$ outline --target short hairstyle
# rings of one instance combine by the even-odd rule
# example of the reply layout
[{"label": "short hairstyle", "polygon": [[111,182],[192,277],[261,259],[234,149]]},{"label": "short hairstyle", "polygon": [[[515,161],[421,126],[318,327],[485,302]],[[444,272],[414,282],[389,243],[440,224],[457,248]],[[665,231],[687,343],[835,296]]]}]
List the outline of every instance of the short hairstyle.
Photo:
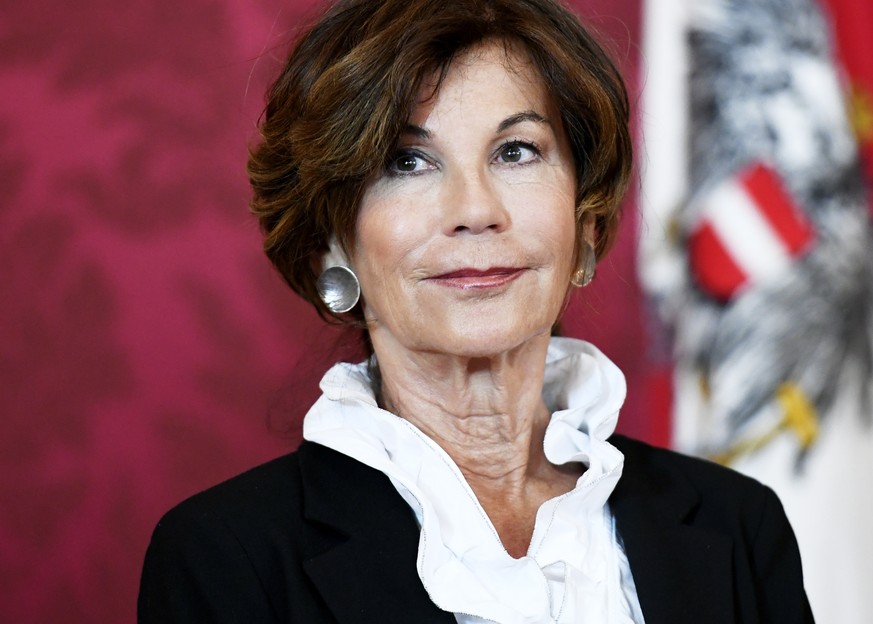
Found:
[{"label": "short hairstyle", "polygon": [[[265,235],[264,251],[293,290],[316,307],[322,317],[333,316],[320,300],[316,286],[321,258],[333,233],[346,251],[352,249],[360,200],[367,182],[384,167],[402,133],[422,87],[432,76],[444,77],[454,59],[472,47],[487,41],[501,42],[527,55],[560,112],[574,158],[577,186],[576,195],[577,247],[582,238],[582,213],[594,213],[598,258],[610,248],[618,225],[618,206],[628,183],[632,160],[628,98],[621,76],[606,53],[573,13],[553,0],[339,0],[298,38],[280,75],[270,89],[260,125],[261,141],[251,150],[248,171],[253,191],[251,206]],[[360,307],[352,312],[360,320]]]}]

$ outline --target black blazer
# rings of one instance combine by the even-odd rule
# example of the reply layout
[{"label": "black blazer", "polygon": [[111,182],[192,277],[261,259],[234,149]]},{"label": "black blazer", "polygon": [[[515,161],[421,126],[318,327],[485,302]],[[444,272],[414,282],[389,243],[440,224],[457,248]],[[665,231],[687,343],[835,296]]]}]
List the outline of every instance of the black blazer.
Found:
[{"label": "black blazer", "polygon": [[[455,624],[454,616],[437,608],[426,594],[415,569],[419,531],[411,510],[383,474],[326,447],[305,441],[298,451],[263,465],[182,502],[159,522],[146,555],[138,603],[139,623],[214,623]],[[616,436],[610,441],[625,454],[625,471],[609,502],[630,563],[646,624],[806,623],[814,621],[804,592],[797,544],[778,499],[771,490],[750,479],[713,464]]]}]

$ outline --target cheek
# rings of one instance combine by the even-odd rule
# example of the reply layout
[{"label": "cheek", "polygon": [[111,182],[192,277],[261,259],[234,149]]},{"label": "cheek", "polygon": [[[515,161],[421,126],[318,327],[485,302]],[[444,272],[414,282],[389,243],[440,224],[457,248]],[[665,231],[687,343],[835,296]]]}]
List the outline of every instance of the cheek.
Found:
[{"label": "cheek", "polygon": [[365,197],[359,213],[356,228],[356,246],[350,262],[360,281],[367,316],[373,320],[396,316],[401,310],[406,298],[404,294],[409,265],[414,264],[414,255],[421,246],[421,219],[416,219],[408,198],[384,195],[377,197]]},{"label": "cheek", "polygon": [[356,246],[352,260],[355,265],[376,275],[388,275],[402,270],[405,260],[420,247],[422,238],[420,224],[409,216],[410,211],[398,210],[393,205],[384,210],[376,207],[358,220]]},{"label": "cheek", "polygon": [[356,271],[365,272],[376,269],[390,263],[390,258],[380,258],[383,254],[388,256],[393,248],[392,239],[396,237],[393,231],[393,223],[391,205],[389,198],[371,189],[366,192],[361,202],[356,224],[356,233],[355,250],[351,259]]},{"label": "cheek", "polygon": [[574,270],[573,263],[577,241],[577,229],[575,199],[575,184],[573,179],[567,179],[561,186],[562,193],[555,193],[555,202],[550,211],[552,218],[548,220],[551,228],[550,235],[555,242],[555,249],[558,256],[558,264],[566,269],[566,277]]},{"label": "cheek", "polygon": [[553,244],[551,248],[554,258],[554,278],[562,297],[566,294],[565,290],[570,288],[570,282],[572,275],[575,270],[574,261],[576,245],[576,225],[574,219],[566,219],[561,228],[550,233]]},{"label": "cheek", "polygon": [[515,223],[517,229],[542,247],[542,251],[550,258],[549,264],[555,267],[557,273],[571,274],[577,234],[573,196],[564,191],[563,187],[556,190],[554,186],[543,186],[523,199],[516,195],[516,200],[521,200],[516,214]]}]

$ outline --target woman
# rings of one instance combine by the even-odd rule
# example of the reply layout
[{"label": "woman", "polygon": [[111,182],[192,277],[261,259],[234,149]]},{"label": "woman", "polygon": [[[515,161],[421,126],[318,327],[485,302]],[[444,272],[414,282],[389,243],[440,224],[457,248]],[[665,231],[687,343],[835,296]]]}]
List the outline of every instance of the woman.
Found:
[{"label": "woman", "polygon": [[337,364],[322,380],[323,395],[305,416],[301,449],[202,493],[171,511],[158,525],[146,558],[139,603],[140,622],[811,622],[794,536],[772,491],[724,469],[611,435],[625,394],[624,376],[599,350],[585,342],[549,337],[573,287],[586,285],[612,240],[631,161],[626,94],[614,66],[573,16],[551,0],[348,0],[335,6],[302,36],[269,96],[260,143],[250,161],[255,210],[266,233],[266,252],[293,289],[327,315],[364,326],[374,353],[368,364]]}]

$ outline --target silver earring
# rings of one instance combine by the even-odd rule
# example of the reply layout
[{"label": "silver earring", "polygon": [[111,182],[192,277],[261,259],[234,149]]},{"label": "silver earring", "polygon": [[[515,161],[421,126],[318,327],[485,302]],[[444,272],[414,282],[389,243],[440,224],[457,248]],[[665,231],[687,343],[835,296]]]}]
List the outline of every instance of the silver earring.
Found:
[{"label": "silver earring", "polygon": [[316,285],[319,296],[330,311],[336,313],[344,313],[350,311],[359,301],[361,292],[359,280],[351,268],[337,265],[325,269],[318,278]]},{"label": "silver earring", "polygon": [[593,247],[590,243],[585,242],[580,252],[579,262],[576,271],[572,274],[571,283],[577,287],[584,287],[590,284],[595,275],[596,267],[596,255]]}]

